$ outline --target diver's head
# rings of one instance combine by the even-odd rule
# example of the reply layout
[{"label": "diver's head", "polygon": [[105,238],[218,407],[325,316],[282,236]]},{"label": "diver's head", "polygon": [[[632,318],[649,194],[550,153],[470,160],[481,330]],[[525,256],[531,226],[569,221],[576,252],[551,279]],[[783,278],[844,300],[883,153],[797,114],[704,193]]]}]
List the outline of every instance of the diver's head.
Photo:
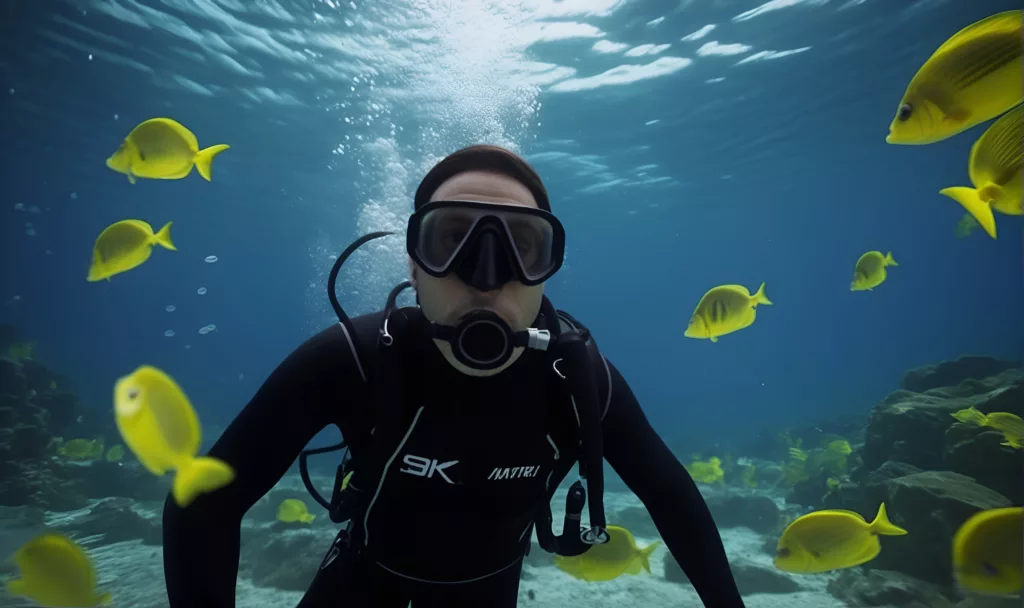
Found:
[{"label": "diver's head", "polygon": [[480,145],[458,150],[435,165],[420,184],[415,197],[415,211],[409,222],[407,246],[410,257],[410,275],[425,317],[436,324],[456,325],[471,312],[484,311],[494,312],[516,332],[528,328],[538,316],[545,282],[561,265],[565,236],[561,226],[551,214],[547,194],[538,175],[522,158],[500,147]]}]

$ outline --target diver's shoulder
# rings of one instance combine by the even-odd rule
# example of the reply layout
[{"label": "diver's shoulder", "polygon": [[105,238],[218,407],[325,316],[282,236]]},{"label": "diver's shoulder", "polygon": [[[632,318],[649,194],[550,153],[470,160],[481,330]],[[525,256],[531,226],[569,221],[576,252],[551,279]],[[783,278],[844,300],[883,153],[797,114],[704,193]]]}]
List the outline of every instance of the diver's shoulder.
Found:
[{"label": "diver's shoulder", "polygon": [[384,318],[383,310],[351,318],[348,324],[335,323],[314,335],[301,345],[297,350],[318,358],[325,357],[336,363],[349,360],[358,365],[362,360],[373,356],[379,329]]}]

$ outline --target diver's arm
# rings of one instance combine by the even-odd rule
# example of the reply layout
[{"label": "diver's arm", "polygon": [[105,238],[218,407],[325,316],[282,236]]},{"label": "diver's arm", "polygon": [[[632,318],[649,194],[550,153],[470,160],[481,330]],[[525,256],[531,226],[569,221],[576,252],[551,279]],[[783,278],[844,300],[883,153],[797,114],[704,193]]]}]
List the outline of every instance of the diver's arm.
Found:
[{"label": "diver's arm", "polygon": [[743,608],[744,604],[734,581],[717,527],[703,498],[689,474],[650,425],[630,388],[619,372],[609,361],[612,389],[611,401],[603,423],[603,455],[627,485],[645,505],[668,548],[708,608]]},{"label": "diver's arm", "polygon": [[169,600],[171,608],[233,607],[240,549],[240,526],[243,515],[280,479],[309,441],[327,425],[336,420],[344,383],[361,382],[347,342],[337,324],[307,341],[282,362],[210,450],[209,455],[222,460],[234,469],[237,478],[226,487],[199,497],[188,507],[180,508],[170,496],[166,502],[163,515],[164,567]]}]

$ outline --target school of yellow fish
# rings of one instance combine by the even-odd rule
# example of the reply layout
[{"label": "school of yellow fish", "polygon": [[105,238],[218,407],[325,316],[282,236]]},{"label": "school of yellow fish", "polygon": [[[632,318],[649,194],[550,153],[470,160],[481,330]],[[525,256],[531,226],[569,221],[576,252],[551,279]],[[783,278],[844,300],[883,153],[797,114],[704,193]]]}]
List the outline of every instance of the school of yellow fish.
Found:
[{"label": "school of yellow fish", "polygon": [[[968,214],[957,227],[959,239],[980,225],[993,240],[997,235],[994,213],[1022,216],[1022,154],[1024,135],[1024,77],[1022,73],[1022,11],[1006,11],[965,27],[940,46],[911,79],[885,137],[889,144],[918,145],[936,143],[998,116],[971,148],[967,166],[972,187],[952,186],[939,192],[962,205]],[[200,495],[224,487],[234,480],[232,467],[214,458],[197,456],[202,436],[198,418],[183,390],[163,371],[144,365],[116,382],[114,393],[115,421],[126,446],[150,472],[159,476],[173,470],[172,496],[179,505],[188,506]],[[814,573],[855,566],[871,560],[882,550],[878,535],[899,536],[908,532],[890,522],[883,503],[872,523],[851,511],[825,510],[806,514],[790,524],[780,537],[774,563],[780,570]],[[953,570],[960,585],[967,590],[996,595],[1020,595],[1024,526],[1021,507],[978,512],[960,527],[954,539]],[[84,550],[64,535],[46,533],[25,544],[13,556],[22,577],[6,581],[7,591],[45,606],[96,606],[110,602],[110,594],[96,590],[96,574]],[[195,134],[171,118],[153,118],[137,125],[105,163],[133,184],[139,179],[182,179],[195,168],[206,181],[212,180],[212,160],[230,146],[221,143],[201,150]],[[157,232],[144,220],[126,219],[112,223],[96,238],[87,281],[107,281],[148,261],[154,244],[174,252],[169,221]],[[771,305],[763,282],[753,296],[743,285],[721,285],[706,291],[691,315],[684,336],[713,341],[754,324],[757,305]],[[609,525],[610,541],[573,558],[554,557],[557,568],[585,581],[604,581],[650,569],[648,559],[658,542],[641,549],[627,529]],[[991,427],[1003,433],[1006,446],[1024,450],[1024,420],[1007,412],[984,414],[970,407],[952,415],[962,423]],[[856,262],[850,291],[873,290],[887,279],[887,268],[897,266],[891,252],[867,251]],[[75,439],[59,447],[58,453],[70,459],[99,459],[105,454],[102,442]],[[699,483],[720,483],[724,474],[718,457],[704,461],[694,460],[687,468]],[[311,523],[314,518],[301,500],[289,499],[280,503],[277,518],[283,522]],[[844,466],[850,445],[844,441],[830,443],[824,458]],[[797,446],[789,448],[794,466],[802,466],[808,455]],[[115,463],[123,457],[123,447],[113,446],[105,458]],[[755,485],[753,466],[742,472],[747,485]],[[830,489],[840,484],[830,477]]]}]

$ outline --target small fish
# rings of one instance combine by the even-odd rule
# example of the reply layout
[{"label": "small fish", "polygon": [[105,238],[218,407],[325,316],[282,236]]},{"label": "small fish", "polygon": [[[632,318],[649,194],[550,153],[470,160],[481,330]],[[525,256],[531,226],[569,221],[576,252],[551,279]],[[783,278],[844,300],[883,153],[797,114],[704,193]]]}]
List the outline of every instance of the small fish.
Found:
[{"label": "small fish", "polygon": [[850,285],[850,291],[872,290],[887,279],[887,266],[898,266],[890,251],[884,255],[878,251],[869,251],[861,256],[857,261],[853,279]]},{"label": "small fish", "polygon": [[940,190],[940,194],[950,197],[962,205],[992,239],[996,239],[996,227],[993,211],[1018,216],[1023,214],[1024,187],[1022,183],[1022,164],[1024,160],[1024,105],[1020,105],[995,121],[979,138],[971,148],[968,164],[968,174],[974,187],[951,187]]},{"label": "small fish", "polygon": [[196,456],[202,441],[199,420],[186,395],[173,379],[154,367],[142,366],[129,375],[117,380],[114,391],[115,421],[124,442],[146,468],[155,475],[162,475],[172,469],[176,471],[172,485],[172,495],[178,506],[187,507],[200,494],[213,491],[234,481],[235,473],[226,463],[213,458]]},{"label": "small fish", "polygon": [[979,225],[978,221],[969,213],[965,213],[958,222],[954,232],[957,239],[963,239],[969,237]]},{"label": "small fish", "polygon": [[960,410],[950,415],[960,422],[965,424],[969,424],[977,426],[985,426],[987,419],[987,417],[973,406]]},{"label": "small fish", "polygon": [[62,456],[71,460],[91,460],[96,458],[97,449],[102,456],[103,444],[97,440],[73,439],[63,444],[57,448],[57,453]]},{"label": "small fish", "polygon": [[142,264],[149,259],[153,245],[158,244],[168,250],[177,251],[170,237],[170,221],[156,235],[148,223],[138,220],[123,220],[108,226],[99,236],[95,242],[92,259],[87,278],[91,282],[96,282],[130,270]]},{"label": "small fish", "polygon": [[772,305],[765,293],[765,283],[762,283],[753,297],[743,285],[725,285],[712,288],[702,297],[689,321],[684,336],[699,339],[710,339],[713,343],[718,341],[718,337],[750,326],[756,319],[756,308],[759,304]]},{"label": "small fish", "polygon": [[974,514],[959,529],[953,538],[953,569],[956,580],[962,588],[987,595],[1006,596],[1020,596],[1022,589],[1022,563],[1024,559],[1024,507],[1012,507],[987,510]]},{"label": "small fish", "polygon": [[344,476],[341,486],[339,491],[343,491],[347,488],[352,477],[355,471],[351,471]]},{"label": "small fish", "polygon": [[627,529],[617,526],[611,525],[606,528],[610,538],[608,543],[593,545],[582,555],[571,557],[555,555],[554,562],[557,567],[575,578],[590,582],[605,581],[612,580],[623,574],[638,574],[643,570],[651,572],[649,557],[661,542],[657,541],[641,549],[637,545],[634,537]]},{"label": "small fish", "polygon": [[36,342],[18,342],[8,346],[7,357],[10,359],[17,362],[33,359],[37,345]]},{"label": "small fish", "polygon": [[791,447],[788,451],[791,460],[796,461],[802,462],[806,461],[808,457],[807,452],[799,448]]},{"label": "small fish", "polygon": [[831,441],[827,444],[826,449],[828,451],[846,456],[852,453],[852,449],[848,441],[844,439]]},{"label": "small fish", "polygon": [[825,510],[813,512],[800,517],[786,528],[778,544],[774,564],[780,570],[796,573],[817,573],[856,566],[874,559],[881,550],[878,535],[907,535],[906,530],[892,524],[887,517],[884,503],[882,503],[874,521],[869,524],[864,518],[855,512],[842,510]]},{"label": "small fish", "polygon": [[124,447],[120,444],[112,447],[108,450],[105,459],[109,462],[118,462],[122,460],[124,453]]},{"label": "small fish", "polygon": [[9,580],[6,584],[7,591],[13,595],[27,598],[42,606],[53,607],[93,607],[110,603],[111,593],[99,593],[96,588],[96,573],[84,550],[67,537],[59,534],[47,533],[34,538],[18,549],[14,556],[14,560],[20,570],[21,578]]},{"label": "small fish", "polygon": [[827,488],[830,490],[834,490],[839,488],[840,484],[839,480],[833,477],[829,477],[826,481]]},{"label": "small fish", "polygon": [[994,412],[985,417],[984,425],[993,428],[1002,432],[1005,440],[1001,445],[1017,449],[1024,449],[1024,421],[1018,416],[1014,414],[1005,412]]},{"label": "small fish", "polygon": [[136,184],[136,178],[165,179],[180,179],[186,177],[195,166],[203,178],[209,182],[212,178],[212,162],[215,156],[231,146],[220,144],[200,150],[196,136],[184,126],[170,118],[153,118],[138,125],[128,134],[113,155],[106,160],[107,167],[128,177],[129,183]]},{"label": "small fish", "polygon": [[908,85],[886,137],[887,143],[918,145],[940,141],[1000,115],[1021,102],[1024,83],[1022,66],[1022,11],[1016,10],[996,14],[964,28],[941,45],[919,70]]},{"label": "small fish", "polygon": [[696,481],[701,483],[710,484],[721,482],[724,478],[724,472],[721,466],[721,460],[716,457],[712,457],[706,461],[692,461],[686,468],[692,478]]},{"label": "small fish", "polygon": [[299,522],[309,524],[315,520],[315,515],[309,513],[307,506],[303,501],[296,499],[286,499],[279,505],[276,517],[279,521],[286,523],[292,523]]}]

